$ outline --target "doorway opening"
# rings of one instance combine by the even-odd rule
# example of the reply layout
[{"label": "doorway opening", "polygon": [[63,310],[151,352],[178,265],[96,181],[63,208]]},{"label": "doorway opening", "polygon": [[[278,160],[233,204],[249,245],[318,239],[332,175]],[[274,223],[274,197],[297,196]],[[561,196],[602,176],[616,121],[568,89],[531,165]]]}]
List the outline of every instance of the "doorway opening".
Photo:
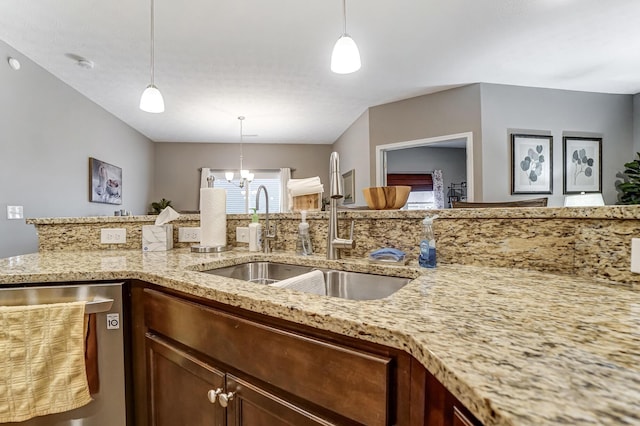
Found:
[{"label": "doorway opening", "polygon": [[467,132],[463,133],[455,134],[416,140],[399,142],[390,144],[380,145],[376,147],[376,186],[387,186],[387,181],[388,161],[387,154],[392,151],[421,147],[444,147],[465,148],[466,152],[466,183],[467,201],[473,201],[474,194],[473,155],[473,137],[472,132]]}]

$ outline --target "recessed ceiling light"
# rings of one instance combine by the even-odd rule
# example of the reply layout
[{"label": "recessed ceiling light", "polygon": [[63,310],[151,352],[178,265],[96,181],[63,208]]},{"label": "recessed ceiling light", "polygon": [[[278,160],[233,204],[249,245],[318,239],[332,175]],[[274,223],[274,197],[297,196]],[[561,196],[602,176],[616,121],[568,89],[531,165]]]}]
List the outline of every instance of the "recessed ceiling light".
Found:
[{"label": "recessed ceiling light", "polygon": [[16,58],[10,57],[8,59],[8,63],[9,65],[12,69],[17,71],[18,70],[21,68],[21,64],[20,63]]}]

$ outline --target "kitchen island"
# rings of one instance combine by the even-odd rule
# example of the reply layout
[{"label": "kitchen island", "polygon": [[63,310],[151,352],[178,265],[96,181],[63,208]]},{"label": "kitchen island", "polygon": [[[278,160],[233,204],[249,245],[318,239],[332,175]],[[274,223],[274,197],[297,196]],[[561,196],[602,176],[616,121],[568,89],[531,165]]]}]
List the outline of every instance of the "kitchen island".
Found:
[{"label": "kitchen island", "polygon": [[[240,250],[219,254],[195,254],[183,248],[165,252],[143,253],[137,250],[52,251],[0,259],[0,284],[133,279],[276,318],[405,351],[417,360],[486,425],[597,424],[640,424],[640,294],[624,284],[517,269],[448,264],[431,270],[412,267],[370,265],[360,260],[329,261],[320,256],[298,257],[291,253],[255,254]],[[273,288],[198,272],[203,270],[254,261],[264,260],[408,277],[413,280],[393,295],[380,300],[356,301]]]}]

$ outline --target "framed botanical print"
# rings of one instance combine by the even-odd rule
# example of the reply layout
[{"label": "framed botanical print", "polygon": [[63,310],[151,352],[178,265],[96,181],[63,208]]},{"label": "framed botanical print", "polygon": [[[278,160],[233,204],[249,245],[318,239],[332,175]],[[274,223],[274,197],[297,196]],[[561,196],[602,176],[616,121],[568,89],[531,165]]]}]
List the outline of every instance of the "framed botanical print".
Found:
[{"label": "framed botanical print", "polygon": [[520,134],[511,134],[511,194],[552,194],[553,175],[552,170],[552,154],[553,136]]},{"label": "framed botanical print", "polygon": [[576,137],[569,137],[567,136],[563,138],[563,190],[564,194],[585,193],[598,193],[602,192],[602,138]]}]

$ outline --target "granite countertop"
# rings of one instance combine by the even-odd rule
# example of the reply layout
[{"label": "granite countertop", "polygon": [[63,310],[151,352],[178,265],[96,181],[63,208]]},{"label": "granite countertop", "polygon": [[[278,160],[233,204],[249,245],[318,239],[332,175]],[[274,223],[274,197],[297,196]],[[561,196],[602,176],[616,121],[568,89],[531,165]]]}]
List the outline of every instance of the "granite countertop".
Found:
[{"label": "granite countertop", "polygon": [[[331,261],[315,256],[304,258],[285,253],[267,255],[238,251],[216,254],[194,254],[183,248],[166,252],[143,253],[137,250],[45,252],[0,259],[0,284],[125,279],[139,279],[184,292],[302,324],[405,350],[416,358],[486,425],[599,424],[640,424],[640,294],[622,286],[591,280],[513,269],[452,265],[442,265],[435,269],[370,265],[363,261]],[[407,286],[384,300],[352,301],[273,288],[197,272],[209,268],[266,259],[283,262],[387,274],[414,278]]]}]

